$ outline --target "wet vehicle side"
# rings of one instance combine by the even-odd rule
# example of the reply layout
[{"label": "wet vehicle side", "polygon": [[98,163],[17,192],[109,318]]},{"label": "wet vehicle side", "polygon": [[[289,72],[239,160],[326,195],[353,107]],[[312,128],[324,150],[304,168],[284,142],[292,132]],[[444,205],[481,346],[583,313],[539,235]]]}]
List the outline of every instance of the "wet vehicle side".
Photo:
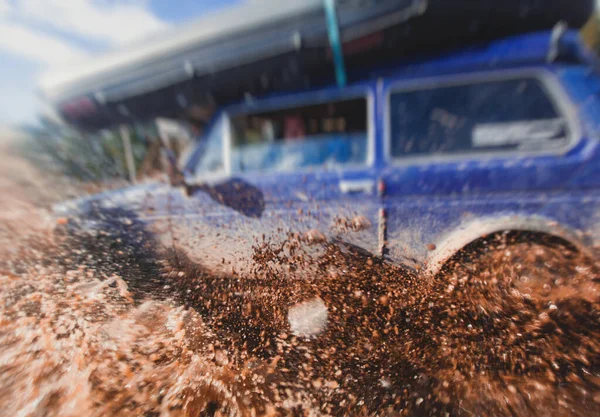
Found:
[{"label": "wet vehicle side", "polygon": [[185,164],[185,187],[176,187],[165,184],[149,184],[100,195],[76,204],[83,213],[92,206],[121,208],[143,223],[164,248],[176,248],[206,268],[229,270],[248,266],[253,247],[263,241],[278,241],[294,233],[309,241],[330,241],[355,247],[398,264],[436,274],[447,260],[473,242],[494,234],[521,231],[556,237],[593,256],[600,229],[600,168],[599,164],[600,82],[594,59],[580,42],[576,31],[532,33],[495,41],[438,56],[353,75],[349,85],[259,98],[248,96],[244,102],[222,108]]}]

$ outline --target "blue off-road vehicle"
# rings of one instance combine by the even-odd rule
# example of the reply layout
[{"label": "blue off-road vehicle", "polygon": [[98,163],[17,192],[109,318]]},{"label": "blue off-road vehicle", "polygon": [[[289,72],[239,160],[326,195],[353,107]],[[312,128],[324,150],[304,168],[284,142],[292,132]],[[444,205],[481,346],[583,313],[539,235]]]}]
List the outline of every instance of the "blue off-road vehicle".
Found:
[{"label": "blue off-road vehicle", "polygon": [[[249,54],[231,46],[238,41],[227,38],[217,50],[208,44],[201,53],[221,51],[210,76],[196,72],[193,58],[182,61],[191,78],[170,90],[181,107],[212,78],[212,101],[235,104],[221,106],[180,173],[172,174],[172,184],[151,184],[103,194],[78,203],[81,210],[94,206],[126,208],[169,248],[175,239],[178,248],[205,267],[218,270],[233,262],[243,268],[257,239],[273,239],[293,231],[311,239],[341,242],[397,263],[434,274],[456,253],[485,236],[521,231],[556,238],[592,257],[600,238],[600,75],[595,58],[580,42],[578,32],[557,21],[564,18],[573,26],[580,26],[593,9],[593,1],[573,10],[556,1],[556,9],[527,2],[529,8],[490,5],[496,2],[463,2],[462,9],[440,2],[381,2],[375,2],[368,18],[361,20],[350,2],[339,2],[338,14],[315,12],[322,2],[309,2],[298,12],[291,33],[276,26],[253,32],[263,46],[269,39],[270,51],[254,50],[260,57],[252,66],[244,60]],[[135,97],[125,100],[115,91],[132,87],[141,95],[146,82],[161,82],[170,76],[165,72],[164,77],[144,78],[128,84],[97,85],[85,99],[87,106],[77,107],[76,100],[59,99],[68,113],[74,123],[97,125],[111,112],[123,119],[152,108],[157,92],[147,96],[147,108]],[[420,21],[431,32],[437,18],[443,33],[425,36]],[[243,71],[229,68],[225,62],[235,54]],[[469,27],[455,23],[461,13],[472,23]],[[291,17],[276,17],[289,27]],[[453,24],[439,17],[452,13]],[[321,49],[322,37],[331,42]],[[74,87],[61,93],[82,91]]]}]

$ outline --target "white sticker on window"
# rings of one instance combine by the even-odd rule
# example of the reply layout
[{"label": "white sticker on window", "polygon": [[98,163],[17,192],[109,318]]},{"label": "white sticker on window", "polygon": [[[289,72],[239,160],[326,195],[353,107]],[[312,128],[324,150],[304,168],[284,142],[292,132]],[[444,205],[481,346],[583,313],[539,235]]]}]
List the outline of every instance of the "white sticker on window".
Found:
[{"label": "white sticker on window", "polygon": [[472,147],[493,147],[511,145],[522,145],[524,142],[531,141],[537,142],[550,139],[556,139],[564,136],[565,128],[565,124],[564,120],[560,118],[543,120],[494,123],[476,125],[473,130],[472,143]]}]

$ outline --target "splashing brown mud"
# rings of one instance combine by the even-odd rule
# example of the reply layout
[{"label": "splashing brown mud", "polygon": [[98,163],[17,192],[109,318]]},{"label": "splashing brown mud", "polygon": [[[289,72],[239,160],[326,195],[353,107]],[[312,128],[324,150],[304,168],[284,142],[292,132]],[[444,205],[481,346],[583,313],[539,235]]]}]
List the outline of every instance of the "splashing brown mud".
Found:
[{"label": "splashing brown mud", "polygon": [[[452,260],[446,271],[433,279],[394,266],[349,247],[293,235],[280,242],[263,241],[255,246],[252,272],[245,274],[215,275],[187,259],[180,250],[161,256],[139,240],[148,243],[144,228],[128,228],[129,242],[110,234],[48,234],[38,230],[4,239],[0,267],[0,409],[5,416],[125,416],[308,415],[571,416],[600,414],[600,280],[597,266],[558,242],[542,242],[531,236],[503,236]],[[304,337],[289,323],[290,311],[305,311],[309,328],[311,317],[319,317],[314,337]],[[317,305],[317,313],[305,310]]]},{"label": "splashing brown mud", "polygon": [[[135,292],[140,285],[129,274],[128,282],[91,262],[98,254],[58,242],[25,245],[17,262],[3,264],[0,345],[0,405],[7,415],[140,415],[155,416],[248,415],[580,415],[600,412],[598,276],[595,267],[563,246],[519,240],[491,244],[476,256],[463,257],[442,276],[428,279],[339,245],[321,244],[320,251],[306,250],[306,242],[296,235],[278,244],[263,243],[255,248],[253,272],[247,276],[216,276],[189,262],[182,253],[172,254],[156,265],[163,287],[154,297]],[[321,299],[327,308],[327,327],[316,338],[295,337],[288,323],[288,311],[303,300]],[[76,269],[67,262],[76,259]]]},{"label": "splashing brown mud", "polygon": [[[526,237],[507,242],[490,242],[479,255],[453,260],[458,263],[446,274],[432,279],[412,274],[372,258],[331,244],[317,260],[302,253],[299,242],[293,239],[280,246],[265,245],[254,255],[257,266],[254,277],[232,278],[224,285],[235,290],[218,289],[198,272],[181,264],[178,269],[199,289],[195,302],[219,313],[214,320],[218,327],[226,329],[220,339],[229,342],[228,350],[238,353],[242,361],[260,357],[277,361],[276,378],[269,391],[283,397],[289,385],[308,395],[314,407],[324,414],[347,415],[397,414],[408,415],[577,415],[600,411],[598,378],[600,321],[598,276],[593,266],[563,246],[531,241]],[[316,340],[291,337],[285,323],[286,311],[302,299],[323,299],[329,310],[329,326]],[[305,272],[312,264],[318,270],[307,276]],[[249,301],[247,294],[259,295],[255,301]],[[214,304],[221,294],[222,304]]]}]

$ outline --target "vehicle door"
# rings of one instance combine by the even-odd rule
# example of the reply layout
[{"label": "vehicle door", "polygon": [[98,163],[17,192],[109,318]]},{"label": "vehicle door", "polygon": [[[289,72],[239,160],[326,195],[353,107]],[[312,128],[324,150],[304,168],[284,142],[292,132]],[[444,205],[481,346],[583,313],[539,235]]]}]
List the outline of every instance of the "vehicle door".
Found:
[{"label": "vehicle door", "polygon": [[378,252],[378,219],[379,199],[376,187],[376,173],[374,165],[374,90],[371,84],[343,89],[324,90],[285,97],[248,102],[227,110],[229,124],[227,168],[231,178],[239,184],[241,194],[249,190],[259,190],[264,207],[260,215],[250,216],[236,215],[229,224],[231,228],[248,239],[276,242],[285,240],[291,234],[296,234],[310,241],[328,240],[354,246],[371,253]]},{"label": "vehicle door", "polygon": [[[385,107],[386,165],[381,175],[385,186],[385,199],[388,257],[395,261],[421,267],[455,230],[462,230],[464,234],[489,231],[489,222],[537,223],[551,219],[577,227],[581,213],[574,209],[573,202],[581,198],[581,192],[574,189],[572,179],[585,158],[588,142],[581,139],[581,130],[569,99],[552,73],[544,69],[525,69],[459,75],[411,81],[387,80],[379,98]],[[519,227],[536,229],[540,224],[520,224]]]}]

